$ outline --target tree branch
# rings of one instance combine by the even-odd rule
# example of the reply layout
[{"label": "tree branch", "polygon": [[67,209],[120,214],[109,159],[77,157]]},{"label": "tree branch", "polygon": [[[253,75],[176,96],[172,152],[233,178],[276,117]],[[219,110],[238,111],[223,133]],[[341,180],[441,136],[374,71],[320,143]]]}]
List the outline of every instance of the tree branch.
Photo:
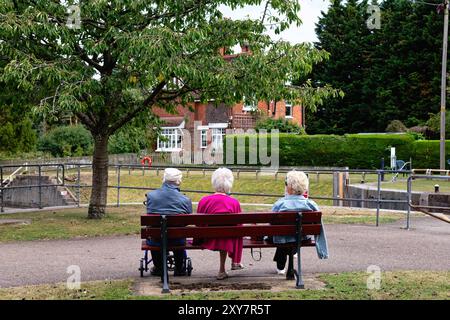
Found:
[{"label": "tree branch", "polygon": [[155,88],[152,92],[150,96],[146,99],[144,101],[140,106],[130,111],[125,115],[122,117],[108,128],[108,134],[110,135],[112,134],[134,118],[135,116],[141,112],[146,108],[153,105],[156,102],[157,98],[166,84],[167,84],[166,81],[161,81]]}]

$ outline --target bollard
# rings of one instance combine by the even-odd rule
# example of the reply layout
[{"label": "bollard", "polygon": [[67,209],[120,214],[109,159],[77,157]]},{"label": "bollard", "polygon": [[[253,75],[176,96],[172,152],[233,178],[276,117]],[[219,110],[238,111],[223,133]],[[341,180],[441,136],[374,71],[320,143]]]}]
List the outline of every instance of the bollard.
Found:
[{"label": "bollard", "polygon": [[439,193],[440,191],[440,187],[437,183],[434,187],[434,191],[435,193]]}]

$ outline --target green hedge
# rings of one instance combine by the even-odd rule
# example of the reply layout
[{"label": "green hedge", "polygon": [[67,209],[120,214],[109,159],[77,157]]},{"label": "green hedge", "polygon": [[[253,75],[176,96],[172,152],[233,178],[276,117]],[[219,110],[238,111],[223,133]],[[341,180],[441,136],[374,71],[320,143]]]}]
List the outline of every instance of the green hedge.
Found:
[{"label": "green hedge", "polygon": [[[390,147],[396,147],[397,158],[406,161],[412,158],[414,168],[439,168],[439,141],[416,141],[412,135],[406,134],[401,135],[397,134],[351,134],[342,136],[332,135],[317,135],[303,136],[288,134],[279,134],[279,154],[280,166],[337,166],[342,167],[346,166],[356,169],[375,169],[380,167],[380,159],[385,157],[385,164],[389,166]],[[234,140],[235,146],[238,136],[227,136],[224,149],[226,154],[226,144]],[[248,134],[245,138],[246,152],[246,164],[248,164],[249,144]],[[446,158],[450,159],[450,141],[448,141]],[[269,136],[268,141],[270,151],[271,140]],[[235,160],[237,151],[235,147]]]}]

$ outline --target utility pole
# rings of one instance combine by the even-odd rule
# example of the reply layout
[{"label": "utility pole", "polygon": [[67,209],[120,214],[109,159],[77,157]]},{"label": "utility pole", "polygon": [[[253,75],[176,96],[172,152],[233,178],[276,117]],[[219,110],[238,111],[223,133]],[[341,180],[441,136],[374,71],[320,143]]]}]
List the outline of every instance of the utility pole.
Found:
[{"label": "utility pole", "polygon": [[444,0],[444,25],[443,46],[442,67],[441,90],[441,105],[440,112],[441,116],[440,127],[440,169],[445,171],[445,125],[446,102],[446,98],[447,70],[447,59],[448,39],[449,9],[448,4],[449,6],[448,0]]}]

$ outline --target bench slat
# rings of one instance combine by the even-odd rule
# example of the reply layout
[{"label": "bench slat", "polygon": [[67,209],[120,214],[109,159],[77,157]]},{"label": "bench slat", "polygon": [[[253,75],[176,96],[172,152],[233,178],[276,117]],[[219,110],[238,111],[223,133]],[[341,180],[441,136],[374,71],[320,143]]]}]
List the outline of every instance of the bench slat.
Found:
[{"label": "bench slat", "polygon": [[[243,248],[264,248],[287,247],[295,247],[295,243],[280,244],[276,244],[266,241],[260,241],[248,239],[243,239]],[[203,250],[202,245],[195,245],[189,242],[184,246],[168,246],[169,251],[186,249],[187,250]],[[143,239],[141,249],[144,250],[150,250],[159,251],[161,248],[158,246],[151,246],[147,245],[146,241]],[[315,246],[315,241],[306,240],[302,242],[302,247],[310,247]]]},{"label": "bench slat", "polygon": [[[231,219],[233,224],[254,223],[261,223],[284,224],[294,223],[297,216],[297,212],[271,212],[260,213],[256,212],[254,213],[224,214],[179,214],[167,215],[168,219],[168,226],[205,224],[212,225],[219,225],[230,224]],[[153,214],[151,215],[141,215],[141,226],[151,226],[160,227],[161,217],[159,214]],[[321,212],[315,212],[311,211],[302,213],[302,223],[305,224],[312,223],[316,224],[321,222]]]},{"label": "bench slat", "polygon": [[[245,225],[243,226],[222,226],[192,227],[168,227],[168,239],[179,238],[187,238],[191,237],[196,238],[241,237],[248,236],[256,237],[260,236],[287,235],[295,235],[296,231],[296,225]],[[150,237],[159,238],[161,234],[160,228],[141,228],[141,239],[146,239]],[[320,234],[321,225],[319,224],[302,225],[302,235],[316,235]]]}]

